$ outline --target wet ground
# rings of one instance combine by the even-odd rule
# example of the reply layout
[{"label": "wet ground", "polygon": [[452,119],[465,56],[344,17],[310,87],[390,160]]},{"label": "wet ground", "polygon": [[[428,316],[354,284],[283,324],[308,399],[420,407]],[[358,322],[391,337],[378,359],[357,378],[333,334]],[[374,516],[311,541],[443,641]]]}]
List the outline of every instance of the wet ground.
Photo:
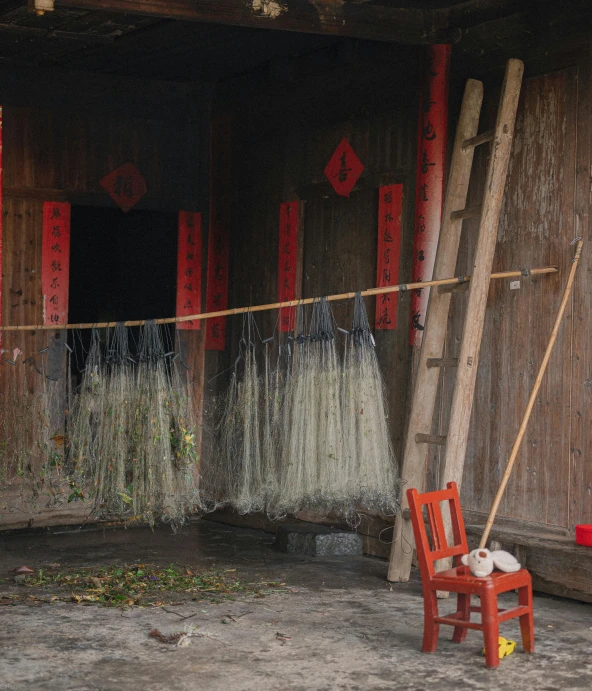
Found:
[{"label": "wet ground", "polygon": [[[451,628],[442,627],[438,652],[434,655],[421,654],[422,625],[422,598],[417,573],[410,583],[390,586],[386,581],[386,562],[366,557],[312,558],[283,554],[273,549],[274,536],[258,531],[235,528],[200,520],[174,535],[166,528],[153,532],[144,528],[84,532],[0,534],[0,576],[9,579],[0,584],[0,660],[0,689],[165,691],[170,689],[211,691],[435,689],[442,691],[457,689],[592,689],[592,606],[548,597],[535,597],[536,654],[527,657],[518,645],[515,653],[501,661],[499,670],[485,670],[480,632],[470,631],[464,644],[451,643]],[[170,565],[196,573],[213,570],[233,574],[256,586],[232,599],[195,597],[192,593],[165,593],[162,606],[111,608],[60,601],[46,602],[54,592],[14,583],[9,570],[17,567],[73,569],[141,563],[160,569]],[[502,625],[501,635],[520,641],[517,621]],[[165,643],[149,634],[155,628],[164,636],[181,634],[181,645]],[[273,581],[287,585],[265,590],[256,585]],[[453,609],[453,601],[444,601],[442,611]]]}]

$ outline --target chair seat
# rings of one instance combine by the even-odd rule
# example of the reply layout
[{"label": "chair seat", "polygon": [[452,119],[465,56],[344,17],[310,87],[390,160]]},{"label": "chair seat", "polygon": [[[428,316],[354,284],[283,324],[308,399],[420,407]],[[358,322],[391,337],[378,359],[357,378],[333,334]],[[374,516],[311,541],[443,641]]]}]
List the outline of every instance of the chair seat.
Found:
[{"label": "chair seat", "polygon": [[454,592],[477,593],[485,587],[492,587],[496,593],[501,593],[530,584],[531,576],[525,568],[515,573],[507,573],[499,571],[495,571],[487,577],[477,577],[471,573],[469,567],[464,565],[436,573],[430,580],[430,588],[433,589]]}]

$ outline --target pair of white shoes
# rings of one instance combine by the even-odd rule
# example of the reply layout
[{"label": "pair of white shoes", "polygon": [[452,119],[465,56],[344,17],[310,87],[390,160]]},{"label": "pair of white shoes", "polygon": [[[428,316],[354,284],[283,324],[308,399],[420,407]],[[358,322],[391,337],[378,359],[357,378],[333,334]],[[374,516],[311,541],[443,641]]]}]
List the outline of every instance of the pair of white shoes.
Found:
[{"label": "pair of white shoes", "polygon": [[462,556],[461,560],[464,565],[469,567],[472,574],[477,577],[486,577],[490,575],[495,568],[505,572],[511,573],[519,571],[521,566],[515,557],[508,552],[501,550],[491,551],[485,548],[482,548],[474,550],[468,554]]}]

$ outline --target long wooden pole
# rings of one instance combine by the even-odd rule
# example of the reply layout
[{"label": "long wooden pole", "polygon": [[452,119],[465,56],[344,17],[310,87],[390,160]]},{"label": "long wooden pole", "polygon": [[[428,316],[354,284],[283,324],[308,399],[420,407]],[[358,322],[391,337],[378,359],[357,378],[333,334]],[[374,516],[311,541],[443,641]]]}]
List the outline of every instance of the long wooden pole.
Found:
[{"label": "long wooden pole", "polygon": [[480,549],[485,547],[503,495],[511,474],[514,463],[521,445],[532,410],[535,402],[554,346],[572,288],[576,270],[582,252],[583,240],[578,237],[576,249],[568,279],[550,338],[533,388],[515,441],[512,448],[502,480],[489,514],[479,546]]},{"label": "long wooden pole", "polygon": [[[157,324],[168,324],[242,314],[252,312],[257,312],[311,304],[320,298],[308,298],[302,299],[247,307],[235,308],[219,311],[178,317],[156,319],[152,321]],[[396,292],[403,292],[428,287],[460,284],[472,280],[470,275],[444,279],[368,289],[360,292],[363,297]],[[85,323],[61,325],[24,325],[0,326],[0,331],[26,331],[70,329],[110,328],[115,326],[118,322],[102,322],[100,323]],[[536,275],[558,273],[557,267],[550,266],[525,270],[500,272],[491,274],[491,279],[500,279],[518,277],[524,275]],[[357,292],[349,292],[327,296],[327,301],[338,301],[355,298]],[[142,326],[149,320],[131,320],[123,322],[124,326]]]}]

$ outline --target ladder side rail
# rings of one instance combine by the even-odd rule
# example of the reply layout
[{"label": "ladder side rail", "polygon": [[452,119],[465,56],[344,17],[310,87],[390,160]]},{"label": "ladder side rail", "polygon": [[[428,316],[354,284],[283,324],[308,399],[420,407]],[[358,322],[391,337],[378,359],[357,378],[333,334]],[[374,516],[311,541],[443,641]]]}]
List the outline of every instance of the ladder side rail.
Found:
[{"label": "ladder side rail", "polygon": [[[415,434],[430,432],[436,399],[440,369],[427,367],[427,360],[431,358],[441,358],[443,354],[451,294],[431,290],[427,311],[417,376],[412,396],[411,411],[407,429],[401,476],[405,487],[416,487],[421,493],[425,481],[427,448],[415,441]],[[434,277],[452,276],[455,271],[463,219],[451,219],[451,212],[465,208],[474,153],[474,147],[463,150],[463,141],[476,136],[483,97],[483,83],[470,79],[466,85],[455,140],[443,211],[443,219],[434,268]],[[402,492],[400,513],[396,516],[388,577],[392,581],[407,581],[409,577],[414,543],[412,526],[409,516],[406,492]]]},{"label": "ladder side rail", "polygon": [[[492,268],[512,145],[524,66],[520,60],[512,59],[508,63],[502,89],[493,142],[486,180],[478,238],[471,272],[472,278],[469,292],[456,375],[444,461],[439,485],[444,488],[450,482],[455,482],[461,487],[472,409],[490,280],[489,275]],[[448,539],[453,535],[449,519],[446,523]],[[445,560],[440,568],[447,568],[449,560]]]}]

